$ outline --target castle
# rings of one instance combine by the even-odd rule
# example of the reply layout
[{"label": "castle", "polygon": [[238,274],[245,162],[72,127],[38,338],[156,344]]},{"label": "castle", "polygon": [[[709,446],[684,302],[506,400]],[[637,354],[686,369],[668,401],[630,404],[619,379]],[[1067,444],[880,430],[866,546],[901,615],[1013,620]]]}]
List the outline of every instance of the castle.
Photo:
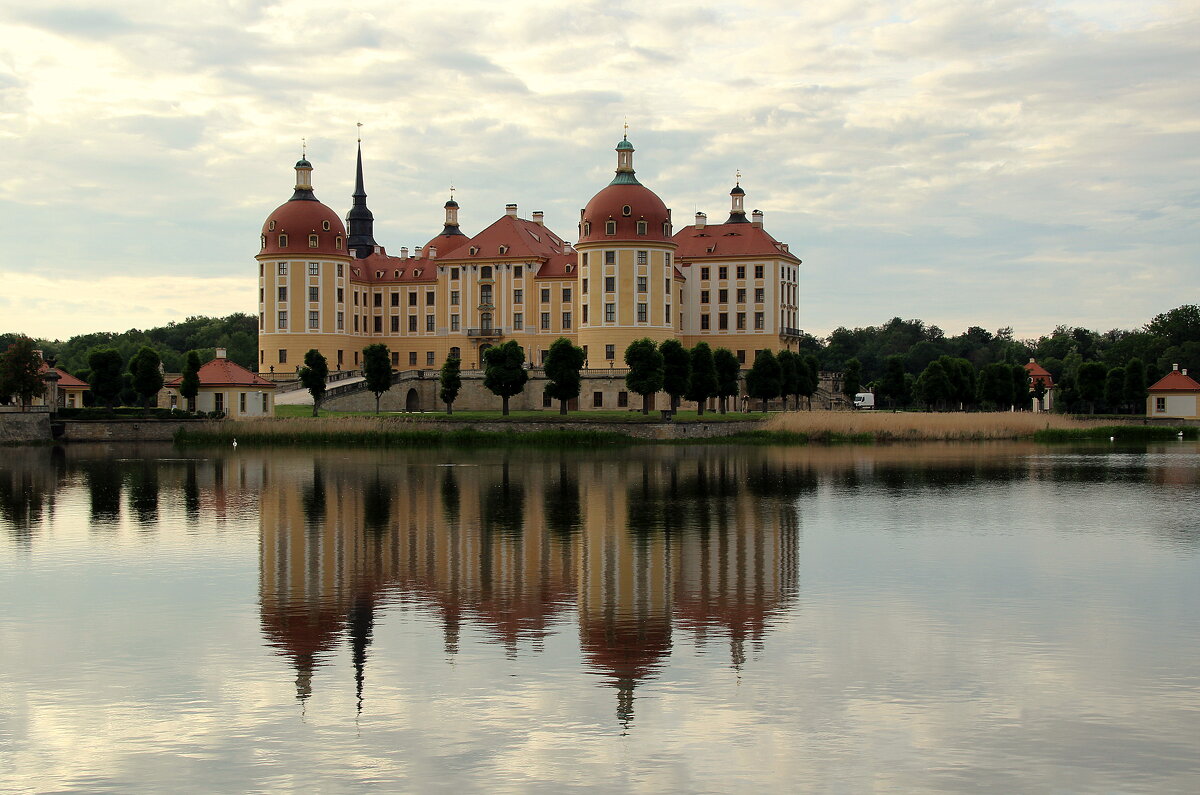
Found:
[{"label": "castle", "polygon": [[746,212],[741,184],[731,189],[731,211],[725,223],[709,225],[701,212],[692,223],[676,231],[670,208],[637,178],[633,164],[634,147],[625,136],[617,145],[616,176],[582,208],[574,246],[544,225],[541,211],[522,219],[515,204],[507,205],[504,215],[472,237],[460,231],[457,201],[446,201],[444,227],[424,246],[392,256],[375,240],[364,182],[360,140],[352,206],[344,222],[314,195],[309,160],[297,161],[294,194],[268,216],[262,227],[259,254],[259,372],[292,375],[309,349],[321,351],[332,370],[358,369],[364,346],[378,342],[388,345],[394,370],[438,368],[448,356],[458,357],[468,371],[481,366],[483,348],[516,339],[533,367],[541,364],[553,340],[564,336],[584,349],[589,369],[624,367],[623,352],[632,340],[648,336],[657,342],[674,337],[689,347],[700,341],[732,350],[742,363],[751,363],[758,349],[797,349],[800,333],[797,320],[799,259],[765,230],[761,211]]}]

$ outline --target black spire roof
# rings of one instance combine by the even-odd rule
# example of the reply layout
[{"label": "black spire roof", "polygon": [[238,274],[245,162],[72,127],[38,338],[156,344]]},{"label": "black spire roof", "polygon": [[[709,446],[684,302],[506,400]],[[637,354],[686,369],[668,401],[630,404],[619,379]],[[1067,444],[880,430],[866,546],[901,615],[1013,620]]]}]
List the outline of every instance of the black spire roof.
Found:
[{"label": "black spire roof", "polygon": [[347,214],[348,249],[355,252],[356,256],[363,258],[372,253],[377,245],[373,236],[373,215],[366,203],[367,196],[364,185],[361,146],[361,140],[358,145],[355,190],[353,194],[353,206]]}]

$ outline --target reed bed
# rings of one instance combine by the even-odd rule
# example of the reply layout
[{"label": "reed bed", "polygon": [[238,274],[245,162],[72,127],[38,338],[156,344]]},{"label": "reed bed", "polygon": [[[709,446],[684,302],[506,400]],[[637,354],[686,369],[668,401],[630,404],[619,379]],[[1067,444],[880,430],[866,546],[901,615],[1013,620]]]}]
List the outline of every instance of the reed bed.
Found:
[{"label": "reed bed", "polygon": [[851,411],[798,411],[778,414],[766,421],[762,430],[767,434],[774,432],[805,436],[812,441],[972,441],[1030,439],[1039,431],[1086,431],[1096,426],[1063,415],[1003,412],[977,413],[926,413]]}]

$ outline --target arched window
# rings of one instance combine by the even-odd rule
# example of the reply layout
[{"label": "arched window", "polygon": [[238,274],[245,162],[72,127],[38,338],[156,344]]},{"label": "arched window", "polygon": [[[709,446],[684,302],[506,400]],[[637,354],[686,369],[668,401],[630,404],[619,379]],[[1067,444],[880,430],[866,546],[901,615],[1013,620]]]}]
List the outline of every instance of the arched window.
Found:
[{"label": "arched window", "polygon": [[261,238],[261,248],[265,249],[267,241],[266,235],[262,235]]},{"label": "arched window", "polygon": [[591,233],[591,226],[590,222],[585,222],[583,225],[583,235],[588,237]]},{"label": "arched window", "polygon": [[278,244],[280,248],[287,247],[288,243],[288,238],[286,234],[280,234],[278,237]]},{"label": "arched window", "polygon": [[314,234],[310,234],[308,238],[309,247],[316,248],[319,244],[319,240],[318,235]]},{"label": "arched window", "polygon": [[460,348],[456,346],[450,348],[449,354],[449,358],[454,359],[461,359],[461,355]]},{"label": "arched window", "polygon": [[606,222],[606,235],[616,235],[616,223],[613,219]]},{"label": "arched window", "polygon": [[637,235],[642,236],[647,235],[647,222],[643,220],[639,220],[636,227]]},{"label": "arched window", "polygon": [[492,314],[489,312],[485,312],[481,314],[481,328],[485,330],[492,330]]},{"label": "arched window", "polygon": [[340,250],[342,247],[343,242],[343,238],[338,235],[335,239],[335,249]]}]

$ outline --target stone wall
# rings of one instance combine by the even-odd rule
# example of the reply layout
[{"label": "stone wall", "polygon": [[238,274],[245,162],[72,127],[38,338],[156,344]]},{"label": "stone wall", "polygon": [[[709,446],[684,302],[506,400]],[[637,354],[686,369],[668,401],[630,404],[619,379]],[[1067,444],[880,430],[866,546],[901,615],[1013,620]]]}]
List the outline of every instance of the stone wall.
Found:
[{"label": "stone wall", "polygon": [[51,441],[50,416],[47,411],[26,413],[18,412],[0,412],[0,444],[22,444],[47,442]]},{"label": "stone wall", "polygon": [[[171,441],[178,430],[184,427],[194,427],[198,424],[209,422],[205,420],[174,420],[127,419],[123,420],[66,420],[56,424],[61,426],[62,432],[56,440],[63,442],[153,441]],[[46,439],[50,436],[47,430]]]},{"label": "stone wall", "polygon": [[761,423],[753,420],[705,423],[701,421],[680,423],[674,422],[597,422],[593,421],[483,422],[456,422],[452,421],[424,422],[417,420],[404,425],[404,430],[426,430],[451,431],[468,429],[481,432],[512,433],[524,433],[551,430],[562,430],[618,433],[635,438],[650,439],[663,439],[708,438],[728,436],[761,428]]}]

